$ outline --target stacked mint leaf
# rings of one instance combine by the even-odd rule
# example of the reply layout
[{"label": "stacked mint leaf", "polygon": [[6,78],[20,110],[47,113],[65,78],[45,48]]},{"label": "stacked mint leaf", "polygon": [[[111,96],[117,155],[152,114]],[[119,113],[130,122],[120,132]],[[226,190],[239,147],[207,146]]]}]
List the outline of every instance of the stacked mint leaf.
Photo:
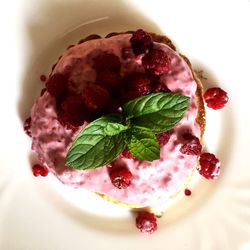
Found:
[{"label": "stacked mint leaf", "polygon": [[137,98],[126,103],[123,107],[123,113],[104,116],[90,123],[79,133],[68,152],[66,159],[66,165],[78,169],[92,169],[103,166],[110,163],[122,153],[127,146],[129,150],[136,158],[143,160],[150,161],[156,160],[160,158],[160,146],[155,135],[157,133],[164,132],[174,127],[183,117],[188,108],[189,98],[177,93],[164,93],[160,92],[151,94]]}]

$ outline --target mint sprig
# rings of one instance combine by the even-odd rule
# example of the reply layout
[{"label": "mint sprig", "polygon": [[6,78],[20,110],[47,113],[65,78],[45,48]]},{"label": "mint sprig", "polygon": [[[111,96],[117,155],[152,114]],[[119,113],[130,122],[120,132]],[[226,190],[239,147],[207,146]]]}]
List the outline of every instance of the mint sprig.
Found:
[{"label": "mint sprig", "polygon": [[88,124],[77,136],[69,150],[66,159],[66,165],[73,168],[86,170],[87,169],[92,169],[103,166],[111,162],[120,155],[127,146],[130,152],[139,159],[143,160],[152,161],[160,158],[160,148],[159,143],[156,138],[155,133],[164,132],[174,127],[183,117],[188,108],[189,98],[183,95],[176,93],[163,93],[155,93],[140,97],[130,101],[123,106],[123,114],[116,114],[104,116]]},{"label": "mint sprig", "polygon": [[163,93],[159,92],[161,93],[151,94],[138,98],[134,100],[130,101],[124,105],[124,114],[127,119],[130,119],[132,124],[140,126],[145,127],[152,130],[153,132],[158,133],[166,131],[174,127],[183,117],[186,111],[188,106],[188,102],[189,98],[180,94],[176,93]]}]

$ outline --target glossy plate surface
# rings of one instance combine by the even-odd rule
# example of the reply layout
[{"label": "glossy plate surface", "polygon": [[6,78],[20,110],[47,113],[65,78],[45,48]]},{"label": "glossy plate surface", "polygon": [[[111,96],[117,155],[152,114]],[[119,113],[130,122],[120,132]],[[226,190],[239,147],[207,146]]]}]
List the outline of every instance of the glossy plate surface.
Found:
[{"label": "glossy plate surface", "polygon": [[[0,109],[1,114],[0,137],[0,249],[7,250],[41,249],[49,250],[106,249],[110,250],[123,249],[224,250],[250,250],[250,152],[249,148],[250,138],[250,106],[249,102],[250,84],[249,64],[250,52],[250,1],[155,1],[74,0],[70,1],[28,0],[14,0],[5,2],[0,10],[1,38],[1,58],[0,62],[1,74]],[[189,198],[181,194],[168,209],[164,216],[159,221],[159,230],[151,236],[140,234],[134,226],[134,216],[125,208],[111,204],[90,193],[65,187],[51,175],[46,178],[34,178],[30,170],[31,163],[36,162],[36,157],[30,153],[30,140],[23,132],[22,123],[29,114],[31,106],[43,86],[38,77],[42,74],[48,74],[51,67],[68,45],[75,43],[89,34],[94,33],[104,35],[113,31],[133,30],[139,28],[167,35],[175,42],[178,49],[189,58],[197,71],[203,70],[204,87],[219,86],[229,92],[230,102],[225,109],[218,111],[207,110],[207,127],[204,138],[207,149],[216,154],[222,163],[222,173],[217,181],[208,181],[195,174],[190,187],[192,194]]]}]

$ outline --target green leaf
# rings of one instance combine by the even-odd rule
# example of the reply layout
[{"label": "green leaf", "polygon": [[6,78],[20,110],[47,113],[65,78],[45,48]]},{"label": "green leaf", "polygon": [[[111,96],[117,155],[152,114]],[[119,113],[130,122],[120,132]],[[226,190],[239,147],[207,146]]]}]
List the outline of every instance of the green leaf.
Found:
[{"label": "green leaf", "polygon": [[79,133],[68,152],[66,159],[66,165],[78,169],[91,169],[95,168],[100,167],[109,163],[119,156],[126,146],[125,141],[125,131],[129,128],[121,124],[122,120],[122,116],[117,114],[117,115],[104,116],[94,121],[89,124]]},{"label": "green leaf", "polygon": [[188,108],[189,101],[189,97],[176,93],[167,93],[159,92],[140,97],[136,99],[132,100],[125,104],[123,108],[125,116],[132,124],[139,126],[145,127],[152,130],[153,132],[157,133],[166,131],[174,127],[183,117]]},{"label": "green leaf", "polygon": [[130,152],[136,157],[139,159],[143,160],[150,161],[156,160],[160,158],[160,146],[158,141],[154,133],[150,130],[142,127],[137,127],[135,126],[126,131],[126,143]]}]

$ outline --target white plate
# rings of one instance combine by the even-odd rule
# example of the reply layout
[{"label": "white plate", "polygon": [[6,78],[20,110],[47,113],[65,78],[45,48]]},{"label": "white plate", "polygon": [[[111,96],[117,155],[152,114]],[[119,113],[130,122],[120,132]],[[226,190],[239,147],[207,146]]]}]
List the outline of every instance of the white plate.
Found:
[{"label": "white plate", "polygon": [[[191,1],[156,1],[74,0],[68,1],[28,0],[5,1],[1,9],[1,77],[0,106],[1,110],[0,149],[0,249],[34,250],[103,249],[154,249],[223,250],[250,249],[250,162],[249,157],[250,129],[249,94],[250,86],[249,67],[250,49],[249,45],[250,1]],[[33,178],[29,167],[36,159],[30,153],[30,140],[22,131],[22,122],[28,115],[32,104],[42,86],[38,76],[48,73],[51,66],[69,44],[74,43],[90,33],[105,34],[112,31],[132,30],[140,27],[158,33],[167,34],[184,54],[190,58],[196,69],[203,69],[208,79],[205,83],[205,87],[218,85],[227,90],[230,97],[230,103],[224,110],[207,112],[206,146],[222,160],[222,174],[218,181],[207,181],[197,176],[193,185],[191,197],[179,196],[159,222],[159,230],[152,236],[140,234],[134,226],[134,218],[126,209],[108,203],[84,191],[77,191],[63,186],[52,176],[45,178]]]}]

